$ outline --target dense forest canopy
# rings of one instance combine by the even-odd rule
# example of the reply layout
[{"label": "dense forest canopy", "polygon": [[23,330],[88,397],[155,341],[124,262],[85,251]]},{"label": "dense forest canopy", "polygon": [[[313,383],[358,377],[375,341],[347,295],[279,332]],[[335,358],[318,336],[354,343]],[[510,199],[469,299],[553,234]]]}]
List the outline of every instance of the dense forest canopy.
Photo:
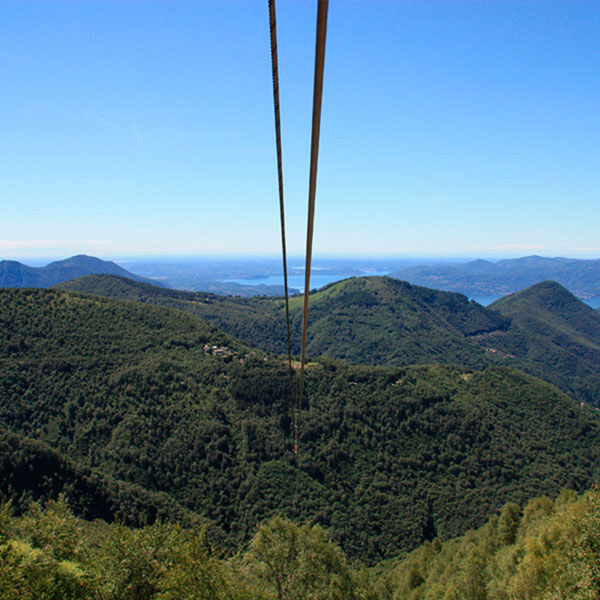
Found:
[{"label": "dense forest canopy", "polygon": [[[475,343],[470,343],[465,337],[506,329],[509,321],[460,295],[414,286],[388,277],[357,277],[330,284],[311,294],[311,315],[308,332],[308,352],[314,356],[321,355],[350,360],[354,363],[400,365],[428,362],[458,363],[467,366],[482,366],[486,364],[485,351]],[[61,289],[71,290],[180,308],[204,318],[221,329],[265,351],[283,353],[287,351],[283,299],[264,297],[245,298],[224,297],[202,292],[193,293],[162,289],[113,276],[89,276],[60,285]],[[298,354],[302,314],[302,296],[294,296],[290,302],[294,352]]]},{"label": "dense forest canopy", "polygon": [[[313,355],[344,359],[354,363],[397,366],[421,363],[457,364],[464,367],[479,368],[491,365],[513,366],[553,383],[572,397],[596,405],[600,405],[600,379],[597,366],[600,362],[600,315],[555,282],[544,282],[500,300],[485,308],[461,295],[419,287],[387,277],[358,277],[329,285],[311,294],[311,309],[308,330],[308,350]],[[287,352],[283,300],[263,297],[245,299],[163,289],[114,276],[93,275],[62,284],[60,288],[177,308],[200,316],[219,328],[262,350],[282,353]],[[299,350],[301,319],[301,297],[291,299],[292,328],[295,352]]]},{"label": "dense forest canopy", "polygon": [[596,410],[574,402],[554,387],[507,366],[476,370],[438,364],[392,368],[357,366],[320,358],[307,373],[307,404],[301,414],[300,456],[296,462],[292,450],[290,404],[285,360],[253,350],[192,315],[176,310],[55,290],[1,290],[0,295],[0,392],[4,400],[0,408],[0,423],[14,434],[45,443],[67,459],[111,481],[122,481],[154,493],[165,493],[174,504],[160,510],[167,511],[180,507],[210,521],[214,538],[231,548],[248,539],[258,523],[277,513],[300,521],[309,519],[328,528],[345,552],[370,562],[395,555],[428,539],[450,537],[481,524],[506,501],[522,502],[539,493],[556,494],[564,485],[583,490],[598,477],[600,422]]}]

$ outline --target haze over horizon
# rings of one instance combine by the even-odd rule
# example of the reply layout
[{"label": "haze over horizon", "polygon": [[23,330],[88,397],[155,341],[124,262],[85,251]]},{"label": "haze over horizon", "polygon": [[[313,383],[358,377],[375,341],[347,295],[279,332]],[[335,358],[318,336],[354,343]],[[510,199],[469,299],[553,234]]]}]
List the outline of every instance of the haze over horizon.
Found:
[{"label": "haze over horizon", "polygon": [[[126,254],[104,255],[79,253],[70,255],[41,255],[0,256],[0,262],[4,260],[18,262],[31,267],[42,267],[54,262],[58,262],[77,256],[89,256],[112,262],[125,267],[132,264],[139,265],[148,264],[169,266],[182,265],[231,263],[246,264],[275,263],[279,269],[281,262],[281,256],[274,253],[256,254],[202,254],[194,255],[172,254]],[[352,264],[358,270],[372,268],[388,263],[396,268],[421,265],[451,265],[483,260],[494,263],[502,261],[533,257],[550,258],[560,258],[595,261],[600,260],[600,256],[555,256],[543,254],[515,255],[491,255],[487,254],[447,256],[364,254],[349,254],[321,254],[313,256],[312,270],[314,275],[322,268],[334,269],[338,267],[342,269]],[[305,256],[299,254],[288,255],[288,268],[296,270],[304,269]]]},{"label": "haze over horizon", "polygon": [[[528,255],[598,258],[598,238],[600,86],[596,65],[600,64],[600,4],[585,1],[477,2],[356,1],[331,3],[326,64],[314,251],[319,255],[497,259]],[[0,259],[29,260],[87,254],[108,259],[153,256],[277,256],[280,250],[267,12],[266,2],[100,1],[81,3],[8,0],[0,5],[3,91],[0,107],[5,119],[0,147],[3,211],[0,227]],[[311,107],[315,9],[312,3],[280,0],[277,4],[289,250],[294,256],[303,254]]]}]

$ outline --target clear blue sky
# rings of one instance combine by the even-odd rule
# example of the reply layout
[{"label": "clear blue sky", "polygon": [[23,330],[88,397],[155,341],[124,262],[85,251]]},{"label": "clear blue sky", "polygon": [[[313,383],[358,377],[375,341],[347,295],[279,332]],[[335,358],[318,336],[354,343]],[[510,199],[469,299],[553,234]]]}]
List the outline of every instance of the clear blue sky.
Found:
[{"label": "clear blue sky", "polygon": [[[600,257],[600,3],[596,1],[331,0],[326,65],[315,237],[316,253],[461,256],[556,255]],[[0,4],[0,199],[0,258],[69,255],[80,252],[105,257],[151,254],[278,253],[279,236],[267,11],[267,0],[55,1],[3,0]],[[284,158],[290,250],[298,254],[304,249],[316,1],[278,0]]]}]

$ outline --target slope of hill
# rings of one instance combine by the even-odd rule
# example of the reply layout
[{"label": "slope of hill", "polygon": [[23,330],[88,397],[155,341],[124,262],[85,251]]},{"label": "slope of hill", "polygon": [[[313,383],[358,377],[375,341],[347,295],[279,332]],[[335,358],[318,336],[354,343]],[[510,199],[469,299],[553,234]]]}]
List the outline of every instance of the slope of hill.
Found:
[{"label": "slope of hill", "polygon": [[512,322],[508,331],[478,337],[484,346],[491,346],[515,357],[525,359],[526,363],[522,363],[523,368],[552,382],[579,398],[598,405],[600,400],[600,315],[587,305],[576,298],[557,282],[546,281],[505,297],[491,304],[488,308],[497,311]]},{"label": "slope of hill", "polygon": [[323,360],[307,372],[307,405],[301,413],[300,455],[293,457],[288,377],[283,359],[251,350],[193,316],[175,310],[52,290],[0,290],[0,424],[15,433],[43,441],[72,461],[151,491],[166,493],[178,503],[215,521],[235,543],[250,536],[258,522],[278,512],[296,519],[311,519],[328,527],[347,551],[372,561],[397,554],[435,536],[448,537],[479,525],[507,500],[522,501],[538,493],[556,494],[565,485],[583,489],[599,475],[600,420],[596,410],[579,406],[550,385],[508,367],[473,372],[454,367],[424,366],[387,369],[347,365]]},{"label": "slope of hill", "polygon": [[557,257],[553,258],[534,256],[503,260],[494,263],[480,259],[466,263],[432,266],[415,266],[393,272],[389,275],[416,284],[438,289],[463,293],[468,296],[489,295],[494,296],[505,295],[546,280],[553,280],[558,282],[579,298],[586,300],[600,300],[600,260],[586,260]]},{"label": "slope of hill", "polygon": [[392,585],[397,599],[423,599],[454,598],[463,600],[510,598],[514,600],[541,600],[551,598],[577,600],[597,598],[600,587],[600,559],[597,549],[600,544],[600,492],[596,488],[579,497],[571,491],[564,490],[553,503],[547,496],[531,499],[523,508],[513,503],[506,504],[500,513],[491,518],[484,526],[461,537],[442,544],[436,539],[433,544],[427,543],[400,561],[392,569]]},{"label": "slope of hill", "polygon": [[11,498],[14,507],[21,512],[32,501],[44,501],[57,498],[61,494],[66,495],[72,508],[82,517],[90,520],[99,518],[111,523],[116,519],[134,526],[141,526],[152,523],[158,519],[177,520],[183,523],[198,522],[200,517],[185,509],[164,493],[150,492],[138,486],[116,480],[76,464],[42,442],[11,433],[0,428],[0,497]]},{"label": "slope of hill", "polygon": [[[469,366],[483,366],[487,362],[466,338],[507,328],[509,322],[474,302],[469,302],[465,296],[416,286],[387,277],[361,277],[330,284],[312,295],[307,350],[313,355],[346,359],[356,363],[397,365],[432,362],[451,363]],[[300,298],[291,300],[292,318],[298,332],[301,324]]]},{"label": "slope of hill", "polygon": [[[503,310],[504,300],[484,308],[461,295],[427,289],[384,277],[350,279],[330,285],[312,295],[308,335],[310,352],[313,356],[324,355],[366,364],[395,365],[435,362],[473,367],[502,364],[519,368],[553,383],[577,399],[600,406],[600,384],[596,348],[600,341],[597,324],[599,315],[558,284],[541,284],[537,291],[509,297],[524,302],[522,311]],[[283,353],[286,349],[283,303],[281,299],[259,298],[226,298],[205,293],[190,293],[158,288],[111,276],[90,276],[62,284],[62,288],[168,306],[197,314],[229,333],[265,350]],[[298,352],[301,322],[301,298],[291,298],[293,351]],[[531,303],[545,288],[543,313]]]},{"label": "slope of hill", "polygon": [[111,274],[157,285],[161,284],[133,274],[111,261],[104,261],[97,258],[84,255],[78,255],[64,260],[52,262],[44,267],[31,267],[15,261],[0,261],[0,287],[15,288],[21,288],[25,287],[40,288],[50,287],[58,283],[91,274]]},{"label": "slope of hill", "polygon": [[[471,337],[508,328],[509,322],[498,314],[468,300],[464,296],[415,286],[386,277],[358,277],[331,284],[312,294],[307,347],[309,354],[349,360],[355,363],[398,365],[434,362],[480,367],[490,363],[490,358]],[[287,351],[283,302],[281,298],[226,298],[202,292],[194,293],[160,289],[109,276],[90,276],[63,284],[59,288],[179,308],[200,316],[230,334],[266,351],[282,353]],[[302,319],[302,299],[298,296],[290,300],[293,352],[298,353]]]}]

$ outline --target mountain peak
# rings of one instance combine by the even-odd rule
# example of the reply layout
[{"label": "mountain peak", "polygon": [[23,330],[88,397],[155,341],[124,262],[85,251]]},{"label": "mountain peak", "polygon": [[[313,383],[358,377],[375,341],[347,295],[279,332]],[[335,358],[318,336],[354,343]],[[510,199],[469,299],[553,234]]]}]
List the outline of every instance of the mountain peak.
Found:
[{"label": "mountain peak", "polygon": [[513,320],[513,324],[524,324],[536,331],[556,331],[555,339],[562,339],[567,333],[582,343],[591,343],[596,349],[600,340],[600,315],[589,306],[577,298],[559,283],[550,280],[539,283],[500,299],[493,303],[488,307]]},{"label": "mountain peak", "polygon": [[[133,274],[111,261],[105,261],[96,257],[81,254],[62,260],[52,262],[44,267],[36,268],[14,261],[0,261],[0,287],[20,288],[24,287],[43,288],[50,287],[59,283],[90,274],[112,274],[143,282],[151,283],[151,280]],[[152,282],[159,286],[162,284]]]},{"label": "mountain peak", "polygon": [[489,306],[495,310],[499,306],[508,306],[517,304],[523,302],[532,303],[536,303],[540,305],[554,306],[567,303],[575,305],[588,306],[579,300],[558,282],[551,280],[546,280],[535,284],[517,292],[510,294],[496,301]]},{"label": "mountain peak", "polygon": [[86,265],[90,264],[95,265],[103,265],[110,264],[112,265],[117,264],[112,261],[106,261],[101,259],[97,257],[92,256],[83,254],[79,254],[60,260],[49,263],[46,267],[61,265]]}]

